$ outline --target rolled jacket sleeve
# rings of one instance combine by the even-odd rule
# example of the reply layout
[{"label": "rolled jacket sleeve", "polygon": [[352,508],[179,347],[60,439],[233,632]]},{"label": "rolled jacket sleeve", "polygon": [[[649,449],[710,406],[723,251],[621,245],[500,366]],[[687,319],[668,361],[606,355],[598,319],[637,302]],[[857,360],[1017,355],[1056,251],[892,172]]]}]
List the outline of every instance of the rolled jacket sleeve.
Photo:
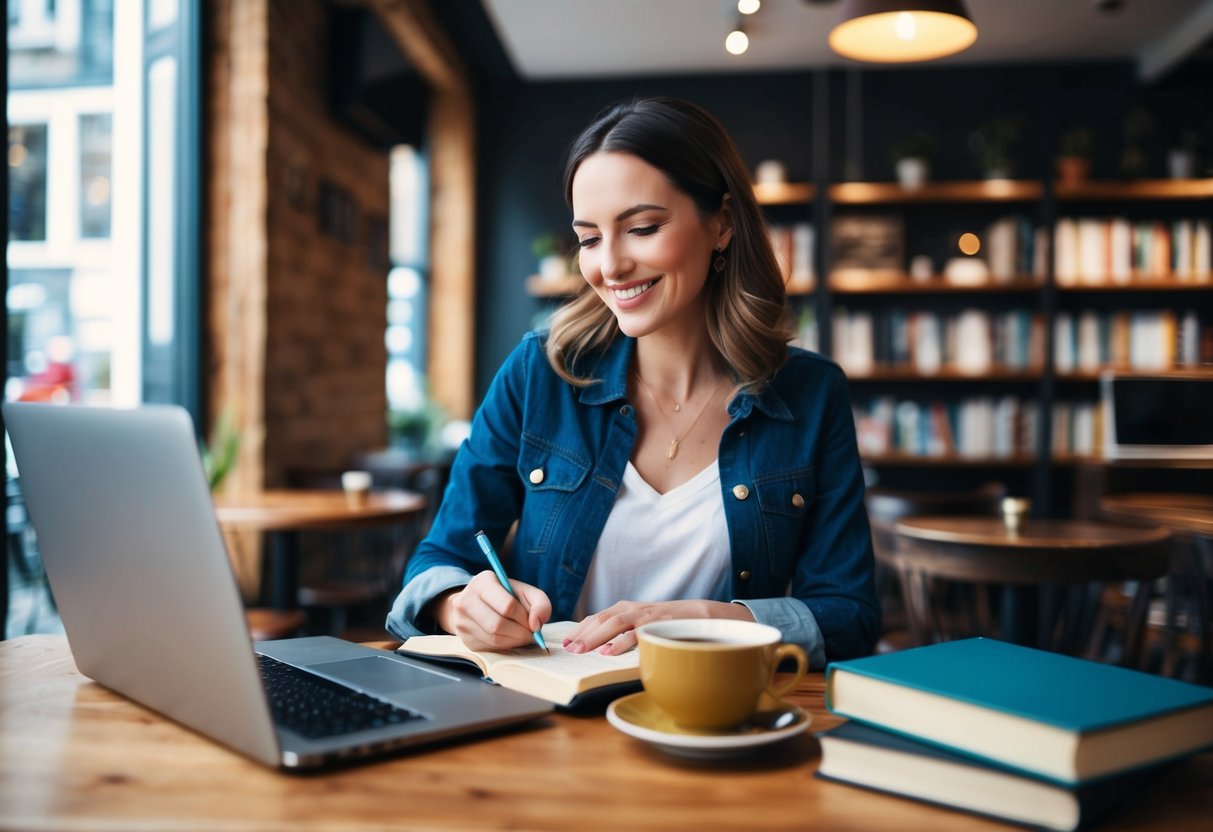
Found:
[{"label": "rolled jacket sleeve", "polygon": [[817,670],[822,669],[826,663],[825,641],[812,612],[805,603],[795,598],[766,598],[734,601],[748,609],[758,623],[769,625],[780,630],[784,641],[798,645],[804,649],[808,658],[810,669]]}]

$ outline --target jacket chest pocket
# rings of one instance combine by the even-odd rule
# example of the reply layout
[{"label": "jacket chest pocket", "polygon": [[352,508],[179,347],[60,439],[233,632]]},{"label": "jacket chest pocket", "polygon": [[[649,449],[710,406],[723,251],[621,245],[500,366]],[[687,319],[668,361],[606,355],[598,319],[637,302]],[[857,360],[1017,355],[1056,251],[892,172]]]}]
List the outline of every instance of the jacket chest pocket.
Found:
[{"label": "jacket chest pocket", "polygon": [[780,581],[790,580],[800,547],[803,528],[815,495],[815,476],[812,467],[768,474],[755,478],[754,485],[764,529],[772,573]]},{"label": "jacket chest pocket", "polygon": [[516,540],[527,552],[538,553],[546,551],[572,496],[588,478],[590,466],[573,459],[572,455],[536,438],[524,435],[516,469],[526,492]]}]

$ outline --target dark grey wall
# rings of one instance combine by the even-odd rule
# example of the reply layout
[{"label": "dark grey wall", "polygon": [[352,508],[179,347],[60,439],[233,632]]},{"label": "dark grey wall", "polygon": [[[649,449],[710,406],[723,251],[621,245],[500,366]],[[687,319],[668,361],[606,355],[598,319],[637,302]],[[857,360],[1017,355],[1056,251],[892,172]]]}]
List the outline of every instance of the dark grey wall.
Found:
[{"label": "dark grey wall", "polygon": [[[532,83],[489,78],[480,88],[479,171],[477,397],[482,396],[503,358],[546,308],[543,302],[526,295],[524,281],[537,268],[529,247],[533,238],[546,229],[567,229],[570,218],[561,187],[563,156],[570,142],[603,106],[621,99],[658,94],[686,98],[711,110],[732,133],[750,168],[767,157],[784,160],[794,181],[810,179],[814,74],[798,73],[653,78],[584,82]],[[891,180],[890,144],[912,130],[928,129],[939,148],[933,166],[936,179],[966,179],[980,176],[967,145],[970,131],[993,115],[1020,113],[1027,128],[1015,152],[1018,177],[1041,177],[1049,174],[1058,135],[1071,126],[1090,126],[1096,133],[1093,176],[1117,177],[1126,114],[1140,105],[1150,112],[1154,127],[1147,149],[1151,175],[1163,176],[1166,144],[1183,128],[1197,128],[1207,140],[1213,133],[1213,63],[1194,63],[1150,88],[1139,87],[1129,63],[979,68],[828,71],[825,82],[828,110],[829,178],[837,181],[857,171],[864,180]],[[858,103],[860,141],[848,136],[848,116],[854,125]]]}]

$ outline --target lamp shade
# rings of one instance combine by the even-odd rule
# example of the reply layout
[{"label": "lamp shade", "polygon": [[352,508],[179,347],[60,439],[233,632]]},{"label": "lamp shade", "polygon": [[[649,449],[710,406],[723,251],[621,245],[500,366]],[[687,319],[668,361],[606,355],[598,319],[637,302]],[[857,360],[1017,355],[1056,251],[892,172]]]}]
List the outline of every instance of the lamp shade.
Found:
[{"label": "lamp shade", "polygon": [[829,36],[829,45],[838,55],[866,62],[895,63],[933,60],[960,52],[972,45],[977,39],[977,28],[972,21],[962,0],[844,0],[839,9],[838,21]]}]

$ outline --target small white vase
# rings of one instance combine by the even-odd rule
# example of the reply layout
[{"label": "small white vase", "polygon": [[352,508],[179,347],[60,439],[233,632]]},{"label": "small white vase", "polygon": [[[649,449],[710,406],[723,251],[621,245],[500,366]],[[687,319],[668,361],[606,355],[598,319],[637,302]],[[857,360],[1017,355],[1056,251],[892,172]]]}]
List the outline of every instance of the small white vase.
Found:
[{"label": "small white vase", "polygon": [[910,190],[921,188],[927,180],[929,173],[929,164],[927,160],[920,157],[907,157],[899,160],[896,164],[896,172],[899,183],[905,189]]},{"label": "small white vase", "polygon": [[1172,179],[1189,179],[1194,177],[1195,171],[1195,154],[1188,150],[1176,148],[1169,151],[1168,156],[1168,166],[1169,174]]},{"label": "small white vase", "polygon": [[540,274],[544,279],[553,280],[558,280],[564,278],[568,273],[568,264],[564,257],[557,255],[549,255],[541,259],[539,264]]}]

